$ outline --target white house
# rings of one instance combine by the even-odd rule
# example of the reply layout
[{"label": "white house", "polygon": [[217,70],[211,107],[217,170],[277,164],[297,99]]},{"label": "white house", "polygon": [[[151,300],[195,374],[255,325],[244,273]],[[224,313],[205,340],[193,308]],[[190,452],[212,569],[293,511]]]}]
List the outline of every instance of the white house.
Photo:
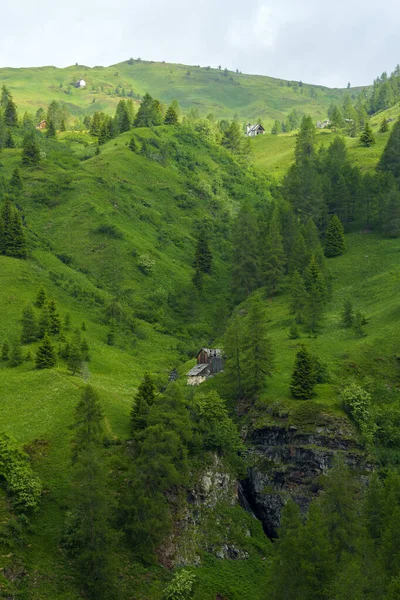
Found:
[{"label": "white house", "polygon": [[257,136],[261,134],[265,134],[265,130],[261,124],[259,124],[251,125],[249,122],[246,126],[246,136],[250,137],[254,137]]},{"label": "white house", "polygon": [[85,88],[87,84],[85,80],[84,79],[80,79],[82,80],[77,81],[75,85],[76,88]]}]

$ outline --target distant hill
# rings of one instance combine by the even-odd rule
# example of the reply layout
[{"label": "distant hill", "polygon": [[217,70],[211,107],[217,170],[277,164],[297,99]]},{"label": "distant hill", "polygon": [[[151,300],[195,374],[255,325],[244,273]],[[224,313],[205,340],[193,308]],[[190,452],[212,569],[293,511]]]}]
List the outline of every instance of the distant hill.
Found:
[{"label": "distant hill", "polygon": [[[318,119],[325,117],[330,104],[340,101],[346,90],[336,89],[256,75],[250,75],[216,68],[183,65],[130,59],[124,62],[107,67],[98,66],[93,68],[77,65],[64,68],[48,67],[20,68],[0,68],[0,82],[9,88],[20,111],[35,111],[40,107],[46,107],[53,99],[65,103],[72,114],[78,115],[91,114],[96,110],[113,113],[119,100],[128,95],[138,100],[147,92],[167,104],[176,98],[185,113],[196,108],[202,116],[211,113],[218,118],[232,118],[236,115],[242,121],[262,119],[265,127],[270,128],[275,119],[282,120],[294,109]],[[88,83],[85,89],[75,89],[75,83],[82,78]],[[359,90],[355,89],[350,91],[355,98]]]}]

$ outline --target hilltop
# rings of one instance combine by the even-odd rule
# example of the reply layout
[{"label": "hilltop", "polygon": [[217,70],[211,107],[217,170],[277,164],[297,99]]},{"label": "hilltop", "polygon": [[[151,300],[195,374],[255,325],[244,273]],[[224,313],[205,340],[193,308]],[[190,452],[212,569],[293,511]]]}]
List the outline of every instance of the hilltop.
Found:
[{"label": "hilltop", "polygon": [[[325,118],[329,105],[333,102],[339,102],[347,90],[331,89],[326,87],[256,75],[250,75],[221,69],[131,59],[108,67],[89,67],[78,65],[62,68],[51,67],[23,68],[0,68],[0,79],[10,90],[21,112],[35,112],[41,107],[45,108],[53,100],[65,103],[71,114],[83,116],[99,110],[112,114],[120,98],[131,97],[137,101],[147,92],[167,104],[177,99],[185,114],[192,109],[197,110],[202,117],[211,113],[217,118],[231,119],[235,116],[244,122],[262,119],[268,131],[276,118],[283,121],[294,108],[303,114],[311,114],[315,120]],[[73,84],[83,78],[87,83],[86,89],[76,89]],[[350,91],[355,97],[361,90],[356,89]]]}]

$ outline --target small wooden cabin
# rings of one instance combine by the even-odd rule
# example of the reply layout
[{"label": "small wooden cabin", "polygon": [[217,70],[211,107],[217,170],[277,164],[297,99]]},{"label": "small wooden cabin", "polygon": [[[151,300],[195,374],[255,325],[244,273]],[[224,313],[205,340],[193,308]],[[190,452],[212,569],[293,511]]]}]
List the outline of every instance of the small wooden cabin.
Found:
[{"label": "small wooden cabin", "polygon": [[196,358],[197,362],[196,366],[191,369],[187,374],[187,385],[198,385],[202,383],[211,376],[212,376],[223,371],[224,362],[221,349],[202,348],[198,353]]},{"label": "small wooden cabin", "polygon": [[190,370],[187,374],[187,385],[193,385],[191,386],[199,385],[208,379],[210,375],[210,369],[208,364],[198,364]]},{"label": "small wooden cabin", "polygon": [[47,122],[46,120],[43,120],[37,125],[36,129],[42,130],[47,128]]}]

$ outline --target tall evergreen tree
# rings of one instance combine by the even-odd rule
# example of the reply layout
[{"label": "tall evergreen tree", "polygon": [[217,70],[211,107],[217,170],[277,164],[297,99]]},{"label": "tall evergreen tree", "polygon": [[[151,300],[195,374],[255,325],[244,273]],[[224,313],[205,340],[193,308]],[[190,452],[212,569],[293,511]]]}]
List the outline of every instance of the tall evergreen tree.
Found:
[{"label": "tall evergreen tree", "polygon": [[12,344],[9,355],[9,364],[12,368],[13,367],[19,366],[23,362],[23,358],[21,346],[19,342],[18,341],[13,344]]},{"label": "tall evergreen tree", "polygon": [[10,129],[8,129],[6,135],[4,142],[5,149],[6,148],[11,149],[15,148],[15,142],[13,138],[12,133]]},{"label": "tall evergreen tree", "polygon": [[131,420],[133,431],[135,432],[143,430],[147,425],[147,420],[150,408],[154,402],[157,396],[157,392],[156,387],[149,373],[145,373],[143,380],[139,386],[137,394],[135,396],[131,412]]},{"label": "tall evergreen tree", "polygon": [[135,128],[136,127],[148,127],[162,124],[163,120],[159,101],[152,98],[150,94],[146,93],[143,98],[133,124]]},{"label": "tall evergreen tree", "polygon": [[82,366],[83,359],[81,346],[82,342],[79,332],[75,332],[75,334],[69,348],[69,350],[67,362],[68,368],[71,372],[72,376],[73,375],[81,370]]},{"label": "tall evergreen tree", "polygon": [[389,129],[388,124],[388,120],[385,118],[383,118],[381,122],[380,128],[379,131],[380,133],[384,133],[388,132]]},{"label": "tall evergreen tree", "polygon": [[42,308],[46,302],[47,300],[47,295],[45,290],[42,285],[42,287],[39,289],[35,302],[35,306],[38,308]]},{"label": "tall evergreen tree", "polygon": [[56,136],[56,129],[53,120],[49,120],[47,123],[46,133],[46,137],[49,138],[55,138]]},{"label": "tall evergreen tree", "polygon": [[315,395],[314,389],[315,383],[314,363],[313,358],[305,346],[302,344],[296,355],[290,386],[290,390],[293,397],[297,399],[307,400],[311,398]]},{"label": "tall evergreen tree", "polygon": [[54,300],[52,300],[48,303],[49,323],[49,333],[53,335],[60,333],[61,327],[61,322]]},{"label": "tall evergreen tree", "polygon": [[23,184],[19,168],[17,167],[16,167],[13,172],[9,183],[10,192],[15,193],[19,193],[23,188]]},{"label": "tall evergreen tree", "polygon": [[17,258],[26,258],[27,254],[27,248],[21,220],[18,212],[13,206],[10,199],[6,197],[3,203],[0,214],[0,254]]},{"label": "tall evergreen tree", "polygon": [[305,314],[308,302],[308,295],[305,286],[304,280],[300,273],[296,270],[291,278],[289,291],[290,297],[289,308],[290,314],[294,315],[297,323],[301,324],[304,320]]},{"label": "tall evergreen tree", "polygon": [[178,115],[176,110],[174,106],[171,104],[168,108],[166,114],[165,113],[164,124],[167,125],[177,125],[179,122]]},{"label": "tall evergreen tree", "polygon": [[398,189],[394,188],[389,191],[387,200],[387,204],[383,218],[382,229],[383,234],[388,237],[392,238],[396,238],[400,237],[400,193]]},{"label": "tall evergreen tree", "polygon": [[200,228],[197,236],[197,240],[195,252],[195,257],[193,265],[195,269],[203,273],[210,273],[212,265],[212,253],[210,249],[209,242],[209,237],[205,226]]},{"label": "tall evergreen tree", "polygon": [[21,342],[24,344],[34,342],[37,338],[37,323],[35,315],[32,306],[28,304],[23,311],[21,323],[22,325]]},{"label": "tall evergreen tree", "polygon": [[53,368],[56,364],[56,354],[53,346],[50,340],[46,334],[42,342],[38,349],[36,355],[36,368],[40,369]]},{"label": "tall evergreen tree", "polygon": [[81,397],[75,409],[75,420],[73,428],[75,432],[74,437],[74,455],[91,446],[100,445],[103,437],[103,430],[104,414],[100,402],[99,396],[95,389],[90,385],[86,385],[83,390]]},{"label": "tall evergreen tree", "polygon": [[400,117],[394,125],[378,165],[378,169],[383,171],[392,173],[398,181],[400,177]]},{"label": "tall evergreen tree", "polygon": [[237,401],[243,398],[243,367],[242,363],[243,355],[243,339],[244,335],[243,326],[243,319],[236,315],[231,321],[225,332],[223,343],[224,352],[226,359],[224,370],[224,374],[229,388],[231,388],[231,392]]},{"label": "tall evergreen tree", "polygon": [[40,339],[50,332],[50,318],[48,304],[46,301],[42,306],[41,313],[39,318],[38,327],[38,338]]},{"label": "tall evergreen tree", "polygon": [[278,219],[276,212],[272,217],[268,230],[267,238],[264,243],[262,258],[263,263],[261,267],[263,282],[269,294],[273,295],[279,291],[284,277],[286,257],[284,251],[283,242]]},{"label": "tall evergreen tree", "polygon": [[333,215],[327,229],[325,233],[325,257],[331,257],[338,256],[344,253],[345,247],[344,229],[340,220],[337,215]]},{"label": "tall evergreen tree", "polygon": [[271,341],[267,333],[267,327],[265,309],[262,300],[258,298],[254,298],[251,303],[244,327],[243,338],[243,358],[242,362],[243,370],[243,390],[247,397],[252,399],[256,398],[266,385],[266,378],[272,376],[274,368],[274,354]]},{"label": "tall evergreen tree", "polygon": [[341,317],[341,321],[342,325],[346,328],[350,328],[353,326],[354,320],[354,313],[352,301],[348,299],[344,302]]},{"label": "tall evergreen tree", "polygon": [[243,204],[240,209],[233,225],[233,265],[232,270],[234,295],[239,301],[243,299],[256,289],[258,282],[258,230],[256,218],[253,209],[247,204]]},{"label": "tall evergreen tree", "polygon": [[14,127],[18,125],[18,121],[17,110],[16,106],[12,98],[9,94],[6,104],[4,108],[4,112],[3,116],[4,122],[7,127]]},{"label": "tall evergreen tree", "polygon": [[22,145],[22,163],[27,166],[33,166],[38,164],[40,160],[40,149],[35,139],[34,135],[29,133],[24,137]]},{"label": "tall evergreen tree", "polygon": [[364,146],[369,147],[375,143],[375,137],[371,128],[368,122],[366,122],[364,129],[360,136],[360,143]]}]

